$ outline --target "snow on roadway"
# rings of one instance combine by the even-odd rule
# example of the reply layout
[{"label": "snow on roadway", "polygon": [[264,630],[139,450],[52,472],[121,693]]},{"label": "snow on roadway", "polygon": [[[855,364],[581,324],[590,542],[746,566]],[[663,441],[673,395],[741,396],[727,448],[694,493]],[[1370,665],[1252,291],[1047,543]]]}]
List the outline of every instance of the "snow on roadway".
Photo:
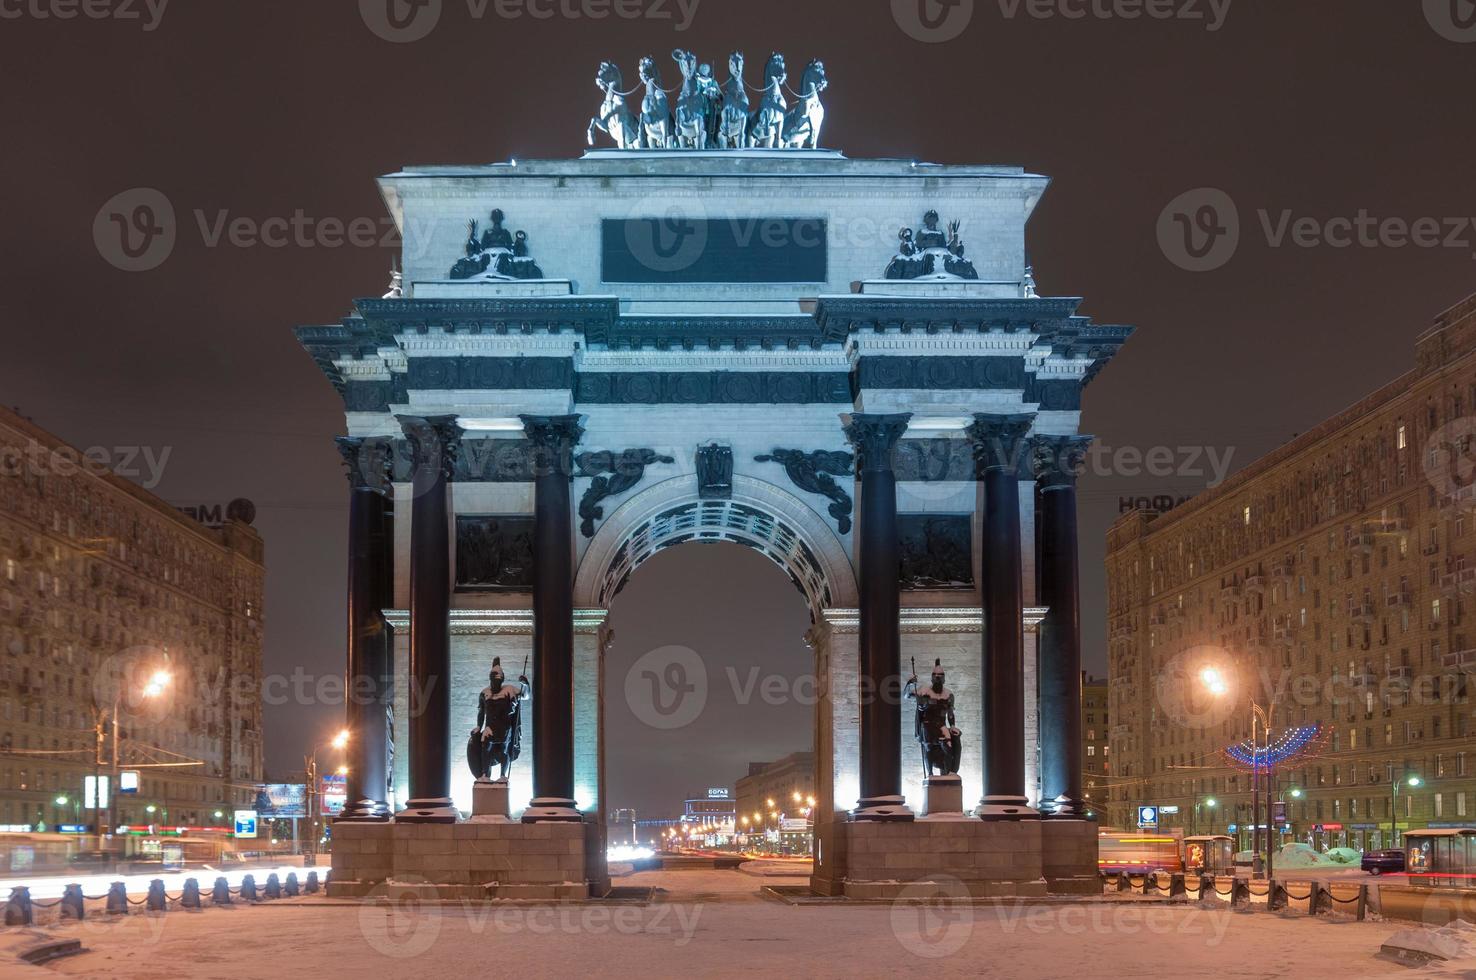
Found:
[{"label": "snow on roadway", "polygon": [[[465,975],[468,971],[529,976],[669,977],[794,975],[824,977],[911,975],[1063,978],[1206,975],[1222,980],[1275,976],[1359,978],[1405,975],[1408,968],[1376,957],[1383,942],[1400,928],[1397,924],[1283,917],[1273,914],[1125,903],[939,908],[909,906],[794,907],[759,895],[763,881],[731,871],[638,872],[621,883],[658,888],[657,900],[647,904],[593,904],[558,906],[470,905],[395,911],[383,906],[302,898],[256,906],[108,920],[101,917],[46,928],[50,936],[79,938],[91,952],[52,963],[47,969],[66,976],[195,980],[254,976]],[[35,967],[0,967],[0,978],[39,977]],[[1452,976],[1454,963],[1438,971]]]}]

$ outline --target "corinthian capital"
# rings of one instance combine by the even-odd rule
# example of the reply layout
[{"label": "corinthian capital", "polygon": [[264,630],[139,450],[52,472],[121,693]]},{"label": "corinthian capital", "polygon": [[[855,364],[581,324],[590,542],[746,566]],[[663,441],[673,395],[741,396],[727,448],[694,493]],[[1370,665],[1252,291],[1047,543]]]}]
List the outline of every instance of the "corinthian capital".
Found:
[{"label": "corinthian capital", "polygon": [[361,490],[387,495],[392,487],[393,441],[386,438],[337,437],[335,441],[347,470],[347,475],[351,488],[356,491]]},{"label": "corinthian capital", "polygon": [[552,416],[520,415],[525,433],[533,448],[532,473],[537,476],[561,473],[572,480],[572,452],[584,433],[581,414]]},{"label": "corinthian capital", "polygon": [[980,474],[993,470],[999,470],[1015,474],[1027,467],[1029,461],[1025,458],[1028,447],[1026,437],[1035,419],[1034,414],[975,414],[973,423],[966,429],[966,434],[972,443],[977,469]]},{"label": "corinthian capital", "polygon": [[436,470],[448,480],[453,476],[461,445],[462,431],[454,415],[436,416],[396,416],[411,447],[413,467],[417,473],[430,469]]},{"label": "corinthian capital", "polygon": [[1094,437],[1085,435],[1036,435],[1031,440],[1031,459],[1032,471],[1042,490],[1049,490],[1072,486],[1083,470],[1086,454]]},{"label": "corinthian capital", "polygon": [[857,414],[851,415],[844,428],[845,435],[856,450],[858,472],[889,472],[893,469],[892,455],[897,443],[906,432],[912,413],[886,414]]}]

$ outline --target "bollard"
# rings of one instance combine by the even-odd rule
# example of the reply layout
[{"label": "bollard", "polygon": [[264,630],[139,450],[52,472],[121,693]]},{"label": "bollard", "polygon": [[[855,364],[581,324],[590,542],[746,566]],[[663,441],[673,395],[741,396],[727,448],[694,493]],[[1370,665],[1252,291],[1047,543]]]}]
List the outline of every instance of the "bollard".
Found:
[{"label": "bollard", "polygon": [[243,876],[239,892],[240,896],[243,901],[258,901],[259,897],[257,891],[254,877],[251,873]]},{"label": "bollard", "polygon": [[64,894],[61,900],[60,913],[62,918],[74,918],[81,921],[85,916],[85,901],[81,884],[67,884],[64,890]]},{"label": "bollard", "polygon": [[158,878],[151,880],[146,897],[146,909],[150,911],[163,912],[167,910],[167,897],[163,880]]},{"label": "bollard", "polygon": [[126,886],[122,881],[111,883],[107,896],[106,912],[111,915],[128,915],[128,903]]},{"label": "bollard", "polygon": [[300,893],[299,883],[295,872],[289,872],[286,877],[283,887],[283,894],[287,897],[297,897]]},{"label": "bollard", "polygon": [[228,881],[224,876],[220,876],[215,879],[211,900],[213,905],[219,906],[232,904]]},{"label": "bollard", "polygon": [[282,894],[280,881],[276,873],[270,873],[265,884],[264,897],[269,900],[281,898]]},{"label": "bollard", "polygon": [[310,871],[307,876],[304,887],[305,894],[316,894],[320,889],[318,875],[316,871]]},{"label": "bollard", "polygon": [[28,926],[33,924],[33,909],[28,887],[22,886],[12,887],[5,911],[4,921],[6,926]]},{"label": "bollard", "polygon": [[184,881],[183,892],[180,902],[183,908],[197,910],[201,908],[201,899],[198,881],[192,877]]}]

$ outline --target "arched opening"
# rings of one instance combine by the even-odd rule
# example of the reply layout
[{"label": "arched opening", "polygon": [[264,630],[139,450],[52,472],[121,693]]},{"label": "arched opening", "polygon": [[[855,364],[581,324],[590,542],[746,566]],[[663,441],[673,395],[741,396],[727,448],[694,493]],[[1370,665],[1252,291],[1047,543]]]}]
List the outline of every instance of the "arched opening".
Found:
[{"label": "arched opening", "polygon": [[773,485],[738,476],[732,499],[698,500],[690,481],[674,480],[639,493],[610,516],[585,552],[576,583],[576,602],[608,611],[606,640],[601,651],[602,804],[611,845],[656,843],[676,833],[709,850],[809,853],[823,766],[816,767],[819,679],[813,628],[830,609],[855,600],[854,576],[842,543],[827,523],[807,505]]},{"label": "arched opening", "polygon": [[641,564],[609,609],[613,641],[605,650],[606,793],[611,844],[661,845],[663,836],[679,833],[686,848],[714,852],[789,852],[807,856],[816,776],[814,753],[815,710],[814,657],[804,638],[811,618],[807,602],[761,550],[728,541],[698,538],[660,551]]}]

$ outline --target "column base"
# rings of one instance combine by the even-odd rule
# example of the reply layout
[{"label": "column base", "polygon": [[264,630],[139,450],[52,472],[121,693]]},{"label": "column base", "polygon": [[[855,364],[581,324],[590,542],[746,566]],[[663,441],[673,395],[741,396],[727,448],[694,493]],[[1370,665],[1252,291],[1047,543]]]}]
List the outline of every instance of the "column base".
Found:
[{"label": "column base", "polygon": [[568,822],[583,822],[583,817],[577,809],[575,800],[566,798],[550,797],[534,798],[522,814],[521,823]]},{"label": "column base", "polygon": [[980,802],[975,812],[976,816],[985,821],[1014,821],[1039,820],[1041,815],[1039,811],[1029,806],[1025,796],[986,796]]},{"label": "column base", "polygon": [[860,800],[852,816],[853,821],[879,821],[906,822],[915,820],[916,814],[907,806],[904,796],[897,795],[867,798]]},{"label": "column base", "polygon": [[347,808],[334,819],[333,823],[346,822],[367,822],[378,823],[387,822],[393,818],[393,812],[386,802],[364,799]]},{"label": "column base", "polygon": [[1052,893],[1093,895],[1100,894],[1101,886],[1099,877],[1097,824],[1093,821],[1082,819],[1075,820],[1053,817],[1041,821],[1043,872]]},{"label": "column base", "polygon": [[412,823],[453,824],[459,821],[459,813],[450,798],[409,799],[405,808],[395,814],[394,819],[396,823]]},{"label": "column base", "polygon": [[1042,817],[1049,819],[1062,819],[1083,820],[1087,819],[1087,808],[1082,801],[1072,799],[1064,795],[1050,801],[1042,801],[1040,809]]}]

